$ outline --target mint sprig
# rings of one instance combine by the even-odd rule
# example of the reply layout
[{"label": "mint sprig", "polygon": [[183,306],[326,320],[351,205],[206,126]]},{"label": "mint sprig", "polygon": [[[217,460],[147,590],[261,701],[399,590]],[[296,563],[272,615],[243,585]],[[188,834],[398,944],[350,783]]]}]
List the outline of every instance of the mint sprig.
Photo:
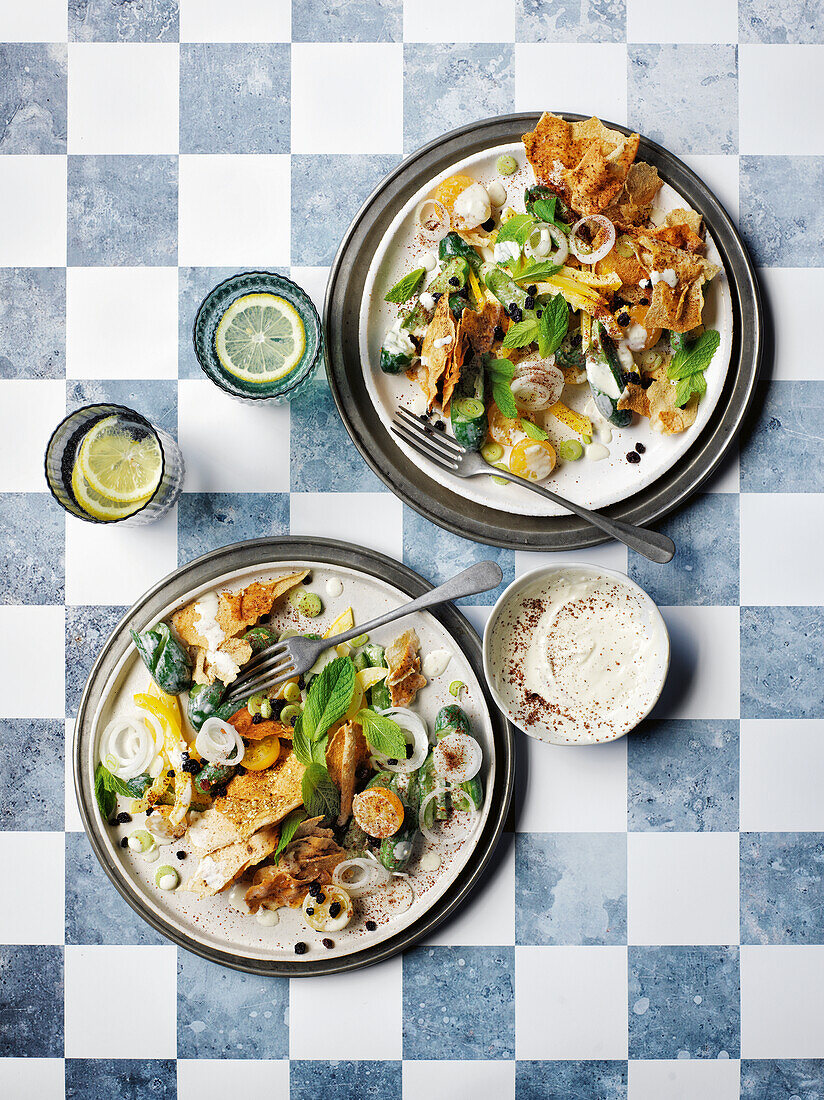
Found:
[{"label": "mint sprig", "polygon": [[539,331],[538,319],[533,315],[525,317],[522,321],[512,324],[506,334],[502,343],[503,348],[512,349],[525,347],[537,340]]},{"label": "mint sprig", "polygon": [[300,808],[291,812],[284,820],[281,825],[279,841],[272,858],[275,865],[278,861],[280,856],[293,838],[295,833],[302,822],[306,820],[306,813]]},{"label": "mint sprig", "polygon": [[538,282],[551,277],[559,272],[563,265],[553,263],[549,261],[541,261],[526,265],[513,277],[519,282],[531,281],[532,282]]},{"label": "mint sprig", "polygon": [[502,224],[497,231],[496,243],[502,243],[506,241],[515,241],[522,249],[536,223],[535,218],[528,214],[517,214]]},{"label": "mint sprig", "polygon": [[340,811],[340,796],[337,788],[332,780],[326,767],[316,762],[312,762],[307,766],[302,779],[301,790],[303,802],[309,816],[337,817]]},{"label": "mint sprig", "polygon": [[384,300],[391,303],[402,304],[412,297],[418,290],[425,276],[425,269],[421,267],[412,271],[400,279],[386,294]]},{"label": "mint sprig", "polygon": [[362,726],[364,736],[367,742],[372,749],[390,758],[402,759],[406,757],[406,740],[399,725],[385,716],[379,714],[370,708],[365,708],[358,713],[357,720]]},{"label": "mint sprig", "polygon": [[554,353],[560,345],[568,331],[569,321],[569,310],[565,300],[561,294],[556,294],[543,308],[540,320],[537,337],[540,355],[545,358]]},{"label": "mint sprig", "polygon": [[488,360],[486,368],[492,391],[493,400],[503,416],[509,419],[516,419],[519,415],[516,403],[512,394],[510,384],[515,373],[515,366],[506,358]]},{"label": "mint sprig", "polygon": [[676,407],[682,408],[695,395],[702,396],[708,387],[703,373],[709,365],[720,344],[720,334],[714,330],[705,330],[694,342],[678,351],[673,357],[667,368],[667,375],[670,380],[677,381],[675,401]]},{"label": "mint sprig", "polygon": [[533,422],[525,418],[521,418],[520,423],[521,428],[528,438],[538,441],[544,441],[548,439],[548,433]]}]

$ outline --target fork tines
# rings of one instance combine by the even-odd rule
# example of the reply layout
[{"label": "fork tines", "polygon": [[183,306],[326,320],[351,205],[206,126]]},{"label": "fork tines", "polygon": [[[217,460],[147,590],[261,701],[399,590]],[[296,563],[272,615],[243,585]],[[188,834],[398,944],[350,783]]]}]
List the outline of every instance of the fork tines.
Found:
[{"label": "fork tines", "polygon": [[406,409],[397,409],[391,429],[410,446],[420,454],[446,469],[457,469],[459,460],[463,452],[463,448],[443,433],[439,432],[428,422],[424,422]]}]

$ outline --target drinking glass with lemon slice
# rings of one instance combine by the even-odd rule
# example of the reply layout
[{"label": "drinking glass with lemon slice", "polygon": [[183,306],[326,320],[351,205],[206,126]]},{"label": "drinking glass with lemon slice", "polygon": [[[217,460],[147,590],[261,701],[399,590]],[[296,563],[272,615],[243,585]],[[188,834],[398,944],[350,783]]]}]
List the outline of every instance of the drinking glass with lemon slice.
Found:
[{"label": "drinking glass with lemon slice", "polygon": [[157,519],[173,505],[182,488],[184,464],[176,443],[167,433],[155,428],[140,414],[123,406],[108,404],[95,404],[76,410],[59,423],[48,443],[45,460],[46,478],[53,496],[71,514],[88,522],[107,523],[117,522],[132,526],[141,525]]},{"label": "drinking glass with lemon slice", "polygon": [[323,355],[322,327],[315,307],[302,289],[288,278],[271,272],[252,272],[233,276],[217,286],[201,304],[194,323],[193,338],[196,356],[205,374],[221,389],[239,400],[276,403],[288,401],[303,389]]}]

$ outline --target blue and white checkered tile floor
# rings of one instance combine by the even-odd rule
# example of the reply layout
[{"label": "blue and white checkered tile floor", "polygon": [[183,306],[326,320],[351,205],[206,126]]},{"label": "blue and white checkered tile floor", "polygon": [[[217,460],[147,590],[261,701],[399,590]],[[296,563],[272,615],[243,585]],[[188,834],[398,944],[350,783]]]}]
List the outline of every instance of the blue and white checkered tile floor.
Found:
[{"label": "blue and white checkered tile floor", "polygon": [[[223,1100],[228,1095],[317,1100],[515,1097],[519,1100],[812,1100],[824,1096],[824,727],[823,708],[824,362],[815,339],[824,291],[824,4],[819,0],[448,0],[180,0],[0,0],[0,704],[0,1025],[0,1096],[14,1100]],[[664,698],[639,733],[605,748],[553,750],[518,737],[519,777],[513,817],[492,873],[461,914],[404,957],[339,979],[263,980],[219,968],[166,944],[108,886],[83,834],[67,772],[73,713],[95,652],[126,606],[174,566],[219,545],[261,534],[318,534],[368,544],[437,579],[489,552],[437,529],[389,495],[350,443],[322,378],[292,407],[251,409],[227,400],[199,374],[188,332],[198,300],[227,273],[262,266],[289,272],[320,304],[329,263],[349,219],[381,176],[418,145],[455,126],[493,113],[546,108],[591,112],[632,125],[671,148],[706,179],[739,222],[758,264],[777,330],[773,373],[739,453],[697,498],[663,525],[680,548],[673,564],[659,569],[614,544],[573,556],[623,568],[660,603],[674,641],[674,662]],[[120,400],[178,435],[189,473],[178,508],[151,528],[109,531],[64,517],[45,492],[41,460],[47,435],[67,409],[92,400]],[[494,550],[508,580],[539,563],[541,556]],[[465,610],[480,628],[495,596]]]}]

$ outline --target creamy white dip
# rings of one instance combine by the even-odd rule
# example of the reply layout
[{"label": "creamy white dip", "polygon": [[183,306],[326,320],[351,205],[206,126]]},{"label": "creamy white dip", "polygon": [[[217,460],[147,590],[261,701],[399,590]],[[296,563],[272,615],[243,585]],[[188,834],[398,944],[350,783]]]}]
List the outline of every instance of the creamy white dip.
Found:
[{"label": "creamy white dip", "polygon": [[575,743],[610,740],[632,728],[649,710],[661,688],[660,657],[667,647],[666,637],[654,608],[620,580],[586,567],[569,566],[543,576],[516,593],[501,609],[492,633],[489,655],[494,685],[519,726],[538,738]]}]

